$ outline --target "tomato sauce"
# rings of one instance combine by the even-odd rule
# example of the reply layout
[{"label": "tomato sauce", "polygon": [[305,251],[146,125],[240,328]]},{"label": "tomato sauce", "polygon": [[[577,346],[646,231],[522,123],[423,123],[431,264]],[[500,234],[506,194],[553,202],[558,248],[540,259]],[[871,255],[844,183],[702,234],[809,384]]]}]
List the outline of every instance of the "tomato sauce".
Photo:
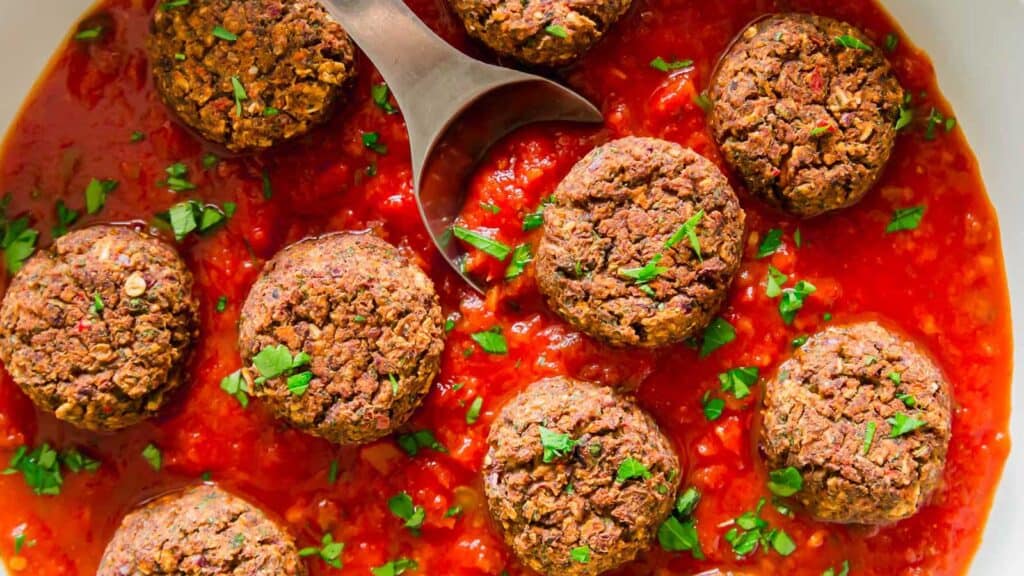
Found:
[{"label": "tomato sauce", "polygon": [[[806,222],[788,218],[753,199],[734,181],[748,216],[745,261],[721,316],[736,327],[737,338],[704,360],[688,345],[657,351],[613,350],[573,330],[546,310],[537,293],[532,269],[479,297],[458,280],[433,248],[414,205],[407,137],[401,115],[388,115],[370,99],[370,87],[382,80],[365,58],[350,103],[326,126],[299,142],[257,157],[225,157],[208,169],[201,158],[212,150],[174,121],[153,89],[143,47],[154,0],[105,0],[81,25],[103,22],[104,33],[96,42],[68,41],[11,129],[0,160],[0,190],[11,193],[7,217],[27,216],[47,247],[58,198],[84,214],[84,191],[91,178],[119,180],[104,209],[75,223],[154,222],[154,215],[189,197],[212,203],[237,202],[239,210],[223,229],[181,242],[180,249],[196,277],[202,327],[185,386],[158,419],[110,436],[81,432],[39,412],[0,370],[0,467],[21,445],[78,449],[103,463],[96,473],[67,473],[59,496],[35,496],[20,475],[0,475],[0,551],[14,574],[91,575],[122,516],[145,499],[208,477],[252,499],[285,522],[302,546],[315,545],[326,532],[345,544],[343,573],[361,574],[398,557],[414,558],[420,574],[525,575],[488,519],[479,476],[489,424],[505,400],[536,379],[559,374],[589,379],[632,392],[676,443],[684,466],[681,485],[698,487],[703,496],[695,517],[705,560],[657,547],[617,573],[627,575],[695,574],[710,570],[817,576],[848,561],[852,575],[964,574],[977,547],[1009,446],[1008,427],[1012,348],[1009,306],[997,221],[968,144],[957,128],[927,140],[922,123],[933,105],[948,117],[930,61],[903,38],[890,56],[900,81],[913,94],[919,120],[899,137],[893,159],[877,188],[857,207]],[[432,431],[448,452],[425,450],[409,458],[391,438],[363,447],[340,448],[289,429],[273,419],[257,400],[246,409],[219,388],[220,380],[241,366],[236,344],[239,309],[263,264],[282,247],[309,235],[338,230],[371,230],[399,246],[434,278],[454,328],[449,335],[440,380],[407,429]],[[782,515],[769,504],[762,516],[791,535],[797,550],[787,558],[766,549],[739,559],[724,538],[728,522],[770,496],[755,447],[757,399],[765,378],[788,355],[794,338],[828,325],[873,317],[899,329],[930,351],[949,377],[955,392],[953,435],[942,487],[927,507],[911,519],[886,527],[835,526]],[[523,233],[521,223],[587,150],[610,139],[634,133],[681,142],[723,166],[697,101],[722,50],[747,22],[766,12],[801,9],[851,21],[881,43],[897,27],[876,3],[821,0],[640,0],[608,39],[562,76],[567,83],[593,99],[607,115],[604,127],[540,126],[519,131],[493,150],[472,180],[463,223],[511,245],[537,241],[537,232]],[[819,287],[789,328],[763,287],[768,265]],[[447,40],[479,56],[441,0],[409,0],[410,6]],[[739,366],[759,366],[762,379],[742,402],[720,392],[717,374]],[[421,535],[413,535],[388,511],[387,499],[403,490],[427,511]],[[469,335],[500,325],[510,346],[506,356],[487,355]],[[894,209],[926,205],[919,229],[885,234]],[[160,183],[168,165],[185,162],[196,191],[176,194]],[[479,275],[500,279],[506,265],[473,251],[466,265]],[[784,230],[783,247],[767,259],[756,259],[758,244],[772,227]],[[695,60],[693,70],[664,73],[648,65],[654,57]],[[707,393],[727,399],[723,416],[707,421],[700,400]],[[140,454],[150,442],[163,451],[163,469],[155,472]],[[378,131],[387,155],[363,148],[361,135]],[[467,424],[466,411],[476,397],[484,399],[478,422]],[[338,572],[318,559],[308,561],[313,576]],[[26,541],[16,555],[14,536],[20,529]],[[464,512],[455,518],[444,515],[456,503]],[[330,483],[331,462],[338,462],[336,483]]]}]

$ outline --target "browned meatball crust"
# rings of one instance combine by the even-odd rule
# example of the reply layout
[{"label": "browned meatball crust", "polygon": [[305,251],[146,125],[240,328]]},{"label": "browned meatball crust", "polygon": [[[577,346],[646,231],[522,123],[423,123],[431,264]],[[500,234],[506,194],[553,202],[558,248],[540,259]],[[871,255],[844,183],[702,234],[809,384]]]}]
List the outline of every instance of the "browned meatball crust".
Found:
[{"label": "browned meatball crust", "polygon": [[128,514],[106,549],[97,572],[97,576],[276,576],[305,576],[307,572],[300,558],[292,537],[253,505],[214,486],[202,485],[159,498]]},{"label": "browned meatball crust", "polygon": [[[716,166],[696,153],[677,144],[650,138],[629,137],[617,140],[593,150],[576,165],[555,191],[553,204],[545,210],[543,236],[537,255],[537,282],[552,309],[578,329],[617,346],[656,347],[684,340],[702,331],[721,307],[741,260],[745,216],[731,187]],[[697,223],[691,227],[699,242],[699,255],[690,237],[680,233],[689,220]],[[661,272],[637,277],[637,271],[648,266]]]},{"label": "browned meatball crust", "polygon": [[293,244],[272,259],[252,289],[243,308],[239,341],[243,358],[248,364],[265,348],[284,346],[295,356],[304,352],[311,360],[303,369],[313,373],[307,390],[299,395],[290,389],[284,375],[255,386],[255,394],[267,401],[277,416],[304,431],[341,444],[365,443],[387,435],[406,422],[425,397],[438,373],[444,342],[443,320],[439,302],[431,280],[387,242],[369,235],[334,234]]},{"label": "browned meatball crust", "polygon": [[[543,574],[565,576],[591,576],[610,570],[631,560],[648,545],[673,506],[680,464],[669,440],[660,431],[654,420],[631,401],[606,388],[561,377],[537,382],[507,404],[492,425],[488,439],[489,447],[484,463],[485,490],[491,514],[501,528],[508,544],[525,565]],[[546,454],[542,435],[566,435],[572,441],[567,450]],[[634,477],[623,476],[623,463],[629,461],[641,464],[645,472]],[[573,549],[589,549],[589,562],[582,563],[572,558]]]},{"label": "browned meatball crust", "polygon": [[599,41],[614,23],[618,21],[630,7],[632,0],[450,0],[451,5],[462,20],[469,34],[500,54],[511,56],[528,64],[554,67],[567,65],[581,56]]},{"label": "browned meatball crust", "polygon": [[862,32],[847,24],[814,15],[784,14],[761,19],[747,27],[722,59],[711,83],[710,94],[713,104],[710,125],[724,155],[755,195],[796,216],[811,217],[854,205],[862,199],[878,179],[892,153],[904,93],[883,54]]},{"label": "browned meatball crust", "polygon": [[[803,474],[803,488],[795,496],[816,519],[843,523],[884,524],[911,516],[922,506],[940,483],[951,432],[951,404],[949,387],[940,370],[916,348],[873,322],[843,327],[832,327],[814,336],[779,368],[778,377],[767,385],[760,442],[769,470],[793,466]],[[894,424],[902,422],[898,437],[893,437]],[[915,429],[907,424],[914,421],[921,425]]]},{"label": "browned meatball crust", "polygon": [[50,249],[36,253],[14,278],[0,309],[0,358],[13,379],[37,406],[76,426],[93,430],[117,430],[154,416],[181,382],[184,364],[197,331],[197,303],[192,294],[193,277],[175,250],[161,241],[126,227],[97,226],[73,232],[58,239]]},{"label": "browned meatball crust", "polygon": [[236,151],[258,151],[303,135],[325,120],[342,97],[346,85],[355,75],[355,49],[347,34],[315,0],[193,0],[185,5],[155,10],[148,49],[156,85],[169,107],[202,136]]}]

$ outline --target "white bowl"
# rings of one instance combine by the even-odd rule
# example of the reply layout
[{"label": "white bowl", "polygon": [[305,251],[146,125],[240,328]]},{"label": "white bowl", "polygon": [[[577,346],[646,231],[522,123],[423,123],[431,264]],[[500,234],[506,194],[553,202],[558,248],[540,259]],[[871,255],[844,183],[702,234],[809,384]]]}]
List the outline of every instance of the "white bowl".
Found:
[{"label": "white bowl", "polygon": [[[888,0],[883,2],[905,29],[910,39],[929,53],[937,69],[941,86],[978,157],[990,196],[999,213],[1013,306],[1024,304],[1024,224],[1024,202],[1019,169],[1024,167],[1024,112],[1019,101],[1024,93],[1024,0]],[[3,70],[5,89],[0,91],[0,126],[7,127],[34,83],[68,31],[93,2],[89,0],[0,0],[0,51],[6,55]],[[982,575],[1019,573],[1020,561],[1015,557],[1024,541],[1024,454],[1016,450],[1011,453],[972,573]],[[1015,394],[1012,438],[1024,439],[1024,410],[1020,394]],[[1024,335],[1024,315],[1016,315],[1013,332]],[[1014,363],[1024,366],[1024,347],[1017,347]],[[1015,377],[1015,388],[1020,388],[1024,379]]]}]

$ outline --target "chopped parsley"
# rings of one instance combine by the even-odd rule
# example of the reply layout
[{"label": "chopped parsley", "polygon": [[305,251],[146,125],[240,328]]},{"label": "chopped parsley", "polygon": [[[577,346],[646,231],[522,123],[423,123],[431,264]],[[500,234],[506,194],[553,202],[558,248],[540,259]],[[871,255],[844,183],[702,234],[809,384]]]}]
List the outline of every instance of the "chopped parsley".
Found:
[{"label": "chopped parsley", "polygon": [[333,485],[337,482],[339,474],[339,462],[336,458],[329,463],[327,481],[329,485]]},{"label": "chopped parsley", "polygon": [[101,295],[97,292],[93,294],[93,301],[90,307],[90,310],[93,315],[101,318],[105,307],[104,302]]},{"label": "chopped parsley", "polygon": [[221,379],[220,388],[225,392],[235,398],[243,408],[247,408],[249,401],[249,394],[251,391],[240,369]]},{"label": "chopped parsley", "polygon": [[216,166],[220,161],[219,157],[212,153],[207,153],[202,157],[201,162],[204,168],[208,170]]},{"label": "chopped parsley", "polygon": [[480,208],[492,214],[498,215],[501,211],[501,208],[495,204],[490,202],[481,202],[479,204]]},{"label": "chopped parsley", "polygon": [[835,38],[835,43],[845,48],[854,49],[869,52],[873,51],[872,47],[861,40],[851,35],[842,35]]},{"label": "chopped parsley", "polygon": [[749,396],[751,392],[751,388],[756,382],[759,376],[759,369],[756,367],[739,367],[719,374],[718,377],[723,392],[733,394],[736,399],[741,400]]},{"label": "chopped parsley", "polygon": [[83,471],[94,472],[100,468],[100,462],[85,455],[73,447],[61,455],[45,443],[31,450],[26,446],[19,447],[4,470],[0,474],[9,475],[21,473],[26,483],[36,495],[55,496],[60,494],[64,479],[61,470],[61,464],[74,474]]},{"label": "chopped parsley", "polygon": [[619,274],[624,277],[633,280],[635,284],[642,286],[648,284],[662,274],[668,271],[669,268],[658,266],[663,256],[657,253],[647,264],[639,268],[619,268]]},{"label": "chopped parsley", "polygon": [[178,162],[165,169],[168,176],[165,182],[168,188],[175,192],[181,192],[194,190],[197,186],[188,180],[188,175],[189,169],[184,163]]},{"label": "chopped parsley", "polygon": [[177,241],[181,243],[191,232],[205,233],[216,228],[225,222],[234,212],[234,203],[226,203],[223,209],[211,204],[202,204],[194,200],[187,200],[174,205],[165,213],[157,215],[159,218],[169,223]]},{"label": "chopped parsley", "polygon": [[11,274],[15,274],[20,270],[24,263],[35,251],[39,232],[29,227],[29,220],[27,215],[9,222],[5,213],[11,196],[7,196],[0,203],[0,247],[4,252],[4,259],[7,271]]},{"label": "chopped parsley", "polygon": [[410,433],[399,435],[396,440],[400,448],[410,457],[415,457],[421,450],[428,449],[441,453],[447,453],[446,447],[438,441],[433,433],[429,430],[424,429]]},{"label": "chopped parsley", "polygon": [[150,442],[143,450],[141,454],[146,461],[154,471],[161,471],[163,464],[163,456],[161,450],[154,444]]},{"label": "chopped parsley", "polygon": [[568,37],[568,32],[563,26],[552,24],[545,27],[545,31],[548,35],[559,38],[564,39]]},{"label": "chopped parsley", "polygon": [[260,385],[271,379],[284,376],[287,389],[294,395],[301,396],[305,394],[313,377],[312,372],[308,370],[300,371],[300,369],[308,365],[311,359],[307,353],[301,352],[293,355],[289,349],[281,344],[262,349],[252,360],[254,366],[261,376],[255,380],[255,384]]},{"label": "chopped parsley", "polygon": [[940,111],[933,107],[930,112],[926,120],[925,135],[925,140],[930,141],[935,140],[938,127],[943,127],[946,133],[951,132],[956,126],[956,120],[952,117],[945,117]]},{"label": "chopped parsley", "polygon": [[922,221],[925,210],[925,206],[917,206],[913,207],[905,208],[895,210],[891,220],[886,229],[886,234],[902,231],[908,231],[917,229]]},{"label": "chopped parsley", "polygon": [[799,470],[791,466],[790,467],[774,470],[769,473],[768,489],[775,495],[783,497],[788,497],[793,495],[800,491],[803,487],[803,479]]},{"label": "chopped parsley", "polygon": [[78,219],[80,215],[78,211],[68,208],[62,199],[58,199],[55,206],[56,218],[56,222],[52,228],[51,233],[55,239],[67,234],[70,226],[74,224]]},{"label": "chopped parsley", "polygon": [[216,303],[215,308],[218,313],[222,313],[226,310],[228,302],[228,297],[225,295],[220,295]]},{"label": "chopped parsley", "polygon": [[894,438],[900,437],[908,434],[924,426],[926,422],[915,418],[904,413],[897,413],[886,421],[892,426],[889,437]]},{"label": "chopped parsley", "polygon": [[188,6],[190,4],[190,0],[170,0],[163,2],[160,6],[161,11],[168,11],[172,10],[176,8]]},{"label": "chopped parsley", "polygon": [[473,425],[478,421],[483,402],[483,397],[477,396],[470,405],[465,416],[465,420],[468,425]]},{"label": "chopped parsley", "polygon": [[507,341],[501,331],[500,326],[495,326],[489,330],[478,332],[471,335],[471,339],[475,342],[488,354],[500,355],[504,355],[508,353]]},{"label": "chopped parsley", "polygon": [[236,115],[240,117],[242,116],[242,102],[248,100],[248,95],[238,76],[232,76],[230,80],[231,81],[233,94],[236,106]]},{"label": "chopped parsley", "polygon": [[770,298],[776,298],[782,294],[782,288],[788,280],[788,276],[781,272],[773,266],[769,265],[768,270],[768,274],[766,284],[766,295]]},{"label": "chopped parsley", "polygon": [[704,415],[709,422],[713,422],[720,418],[723,413],[725,405],[725,401],[720,398],[712,398],[709,390],[704,395],[702,399],[702,407]]},{"label": "chopped parsley", "polygon": [[421,506],[415,505],[410,495],[404,491],[388,499],[387,505],[393,515],[404,521],[404,526],[417,535],[425,519],[425,511]]},{"label": "chopped parsley", "polygon": [[388,150],[387,146],[381,140],[380,134],[377,132],[364,132],[361,137],[363,146],[367,149],[382,155],[387,154]]},{"label": "chopped parsley", "polygon": [[713,106],[713,103],[708,95],[706,91],[701,93],[694,97],[694,103],[702,109],[706,113],[710,112]]},{"label": "chopped parsley", "polygon": [[791,325],[793,322],[797,313],[803,308],[805,302],[809,296],[816,292],[816,287],[808,281],[800,281],[792,288],[783,289],[779,305],[779,311],[786,325]]},{"label": "chopped parsley", "polygon": [[837,572],[831,567],[825,570],[822,574],[822,576],[848,576],[850,569],[849,561],[844,560],[839,571]]},{"label": "chopped parsley", "polygon": [[524,243],[516,246],[512,253],[512,257],[505,273],[505,279],[510,280],[519,276],[524,272],[526,265],[532,262],[533,258],[530,244]]},{"label": "chopped parsley", "polygon": [[894,33],[889,33],[885,39],[885,48],[887,52],[894,52],[897,48],[899,44],[899,37]]},{"label": "chopped parsley", "polygon": [[622,484],[634,479],[645,480],[650,479],[652,475],[648,468],[641,462],[629,456],[623,461],[619,465],[616,476],[616,482]]},{"label": "chopped parsley", "polygon": [[554,202],[554,196],[550,196],[545,198],[534,212],[527,214],[524,218],[522,226],[523,231],[530,231],[538,228],[542,226],[544,221],[544,212],[546,207]]},{"label": "chopped parsley", "polygon": [[758,249],[757,256],[758,259],[762,259],[772,255],[780,249],[783,232],[782,229],[770,229],[766,234]]},{"label": "chopped parsley", "polygon": [[866,424],[865,433],[861,449],[861,455],[867,455],[873,442],[877,427],[877,422],[871,421]]},{"label": "chopped parsley", "polygon": [[262,195],[265,200],[270,200],[273,196],[273,187],[271,178],[269,173],[265,168],[261,174]]},{"label": "chopped parsley", "polygon": [[696,488],[690,487],[679,496],[670,516],[660,525],[657,534],[658,542],[663,549],[669,552],[675,552],[690,551],[695,559],[704,559],[697,532],[695,521],[692,516],[700,500],[700,493]]},{"label": "chopped parsley", "polygon": [[734,327],[728,322],[720,317],[716,317],[704,332],[700,349],[700,357],[705,358],[718,349],[727,344],[735,340],[736,334]]},{"label": "chopped parsley", "polygon": [[550,463],[557,459],[565,457],[573,450],[576,445],[576,440],[567,434],[562,434],[542,426],[538,428],[543,451],[542,459],[544,463]]},{"label": "chopped parsley", "polygon": [[888,379],[897,385],[901,383],[902,377],[899,372],[894,370],[887,375]]},{"label": "chopped parsley", "polygon": [[896,398],[900,400],[906,407],[911,408],[916,408],[917,404],[916,398],[912,395],[903,393],[905,394],[897,394]]},{"label": "chopped parsley", "polygon": [[808,335],[804,334],[796,337],[791,341],[791,346],[795,349],[803,347],[809,339]]},{"label": "chopped parsley", "polygon": [[899,111],[899,116],[895,128],[898,131],[902,131],[913,123],[914,117],[914,112],[909,102],[909,94],[908,99],[904,102],[900,104]]},{"label": "chopped parsley", "polygon": [[73,36],[76,41],[90,41],[98,39],[102,36],[103,30],[103,26],[96,26],[91,28],[83,29],[78,32]]},{"label": "chopped parsley", "polygon": [[453,235],[457,238],[493,257],[500,261],[504,262],[512,252],[512,248],[501,242],[488,237],[480,233],[460,227],[456,226],[452,228]]},{"label": "chopped parsley", "polygon": [[397,112],[396,108],[390,103],[390,89],[386,83],[380,83],[371,87],[371,96],[374,103],[376,105],[388,114],[393,114]]},{"label": "chopped parsley", "polygon": [[834,127],[830,125],[820,125],[813,128],[809,134],[813,137],[819,137],[823,135],[834,131]]},{"label": "chopped parsley", "polygon": [[693,60],[688,59],[682,60],[676,60],[668,61],[659,56],[653,59],[649,64],[651,68],[662,72],[666,72],[687,69],[691,69],[694,64]]},{"label": "chopped parsley", "polygon": [[300,396],[304,395],[308,388],[313,376],[312,372],[308,371],[304,371],[288,376],[286,380],[286,385],[288,389],[293,395]]},{"label": "chopped parsley", "polygon": [[668,240],[665,245],[665,249],[670,249],[680,242],[684,237],[688,239],[693,250],[696,254],[699,260],[703,262],[700,240],[696,232],[697,227],[702,220],[705,214],[702,209],[683,224]]},{"label": "chopped parsley", "polygon": [[374,576],[398,576],[405,573],[409,570],[414,570],[418,568],[417,561],[403,557],[386,563],[382,566],[371,568],[371,574]]},{"label": "chopped parsley", "polygon": [[317,556],[322,559],[325,563],[334,568],[339,569],[343,568],[342,559],[342,554],[344,550],[344,543],[336,542],[331,534],[327,533],[322,537],[320,546],[308,547],[302,549],[298,551],[298,555],[303,558]]},{"label": "chopped parsley", "polygon": [[459,516],[463,513],[463,509],[461,505],[455,504],[448,508],[444,516],[447,518],[454,518]]},{"label": "chopped parsley", "polygon": [[130,141],[133,143],[138,143],[143,141],[146,139],[146,135],[142,132],[137,130],[133,131],[130,137]]},{"label": "chopped parsley", "polygon": [[734,519],[736,525],[725,534],[724,538],[732,547],[735,554],[741,558],[753,553],[760,547],[773,549],[782,556],[787,556],[793,553],[797,546],[784,530],[776,528],[772,528],[760,515],[766,501],[763,497],[754,511],[749,511]]},{"label": "chopped parsley", "polygon": [[118,181],[114,180],[102,180],[93,178],[87,186],[85,191],[86,207],[87,213],[91,215],[99,212],[105,206],[107,195],[117,189],[119,185]]},{"label": "chopped parsley", "polygon": [[570,559],[574,562],[582,564],[586,564],[589,563],[591,556],[591,549],[585,545],[574,548],[570,551]]},{"label": "chopped parsley", "polygon": [[234,42],[238,40],[238,36],[220,25],[216,25],[212,31],[212,35],[217,38],[230,42]]}]

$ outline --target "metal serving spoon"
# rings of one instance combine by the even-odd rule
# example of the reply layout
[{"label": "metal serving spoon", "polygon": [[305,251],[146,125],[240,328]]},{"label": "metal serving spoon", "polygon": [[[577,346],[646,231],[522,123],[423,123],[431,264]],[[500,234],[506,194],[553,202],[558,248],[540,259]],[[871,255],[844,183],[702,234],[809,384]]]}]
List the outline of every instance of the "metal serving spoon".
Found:
[{"label": "metal serving spoon", "polygon": [[459,263],[461,255],[458,243],[451,240],[451,227],[462,207],[468,176],[490,147],[515,129],[529,124],[556,120],[594,123],[603,121],[601,112],[585,99],[567,88],[544,78],[480,62],[461,53],[432,32],[401,0],[320,0],[326,9],[346,30],[379,70],[403,112],[409,135],[415,189],[421,214],[430,234],[447,261],[472,287],[483,293],[484,288],[465,273]]}]

